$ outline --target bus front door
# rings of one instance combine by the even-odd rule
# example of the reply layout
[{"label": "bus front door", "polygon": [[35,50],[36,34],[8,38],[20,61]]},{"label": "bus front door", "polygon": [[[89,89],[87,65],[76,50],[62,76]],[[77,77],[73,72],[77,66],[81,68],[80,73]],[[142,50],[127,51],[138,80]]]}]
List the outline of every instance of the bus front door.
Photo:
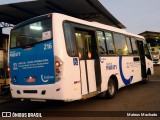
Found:
[{"label": "bus front door", "polygon": [[143,45],[143,41],[138,41],[137,39],[137,44],[139,52],[141,63],[141,68],[142,78],[147,78],[146,66],[145,55]]},{"label": "bus front door", "polygon": [[101,78],[100,65],[99,58],[97,50],[96,40],[95,37],[95,33],[91,31],[84,31],[76,30],[75,34],[76,38],[76,40],[78,51],[80,63],[81,80],[82,90],[82,95],[84,95],[95,92],[100,91],[101,83]]}]

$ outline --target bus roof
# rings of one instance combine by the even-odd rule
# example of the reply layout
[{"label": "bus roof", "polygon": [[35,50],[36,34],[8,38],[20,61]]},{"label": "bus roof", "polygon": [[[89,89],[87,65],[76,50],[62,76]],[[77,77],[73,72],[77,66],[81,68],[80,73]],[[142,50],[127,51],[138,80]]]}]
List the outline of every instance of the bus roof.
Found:
[{"label": "bus roof", "polygon": [[54,17],[55,15],[59,18],[60,18],[59,20],[58,18],[59,22],[61,18],[61,23],[62,22],[65,20],[67,20],[73,22],[78,22],[76,23],[83,24],[89,26],[98,28],[107,30],[115,32],[124,34],[130,36],[135,37],[141,39],[145,40],[144,39],[144,37],[136,34],[132,34],[132,33],[125,31],[127,30],[121,29],[107,25],[96,22],[95,21],[91,22],[80,19],[65,15],[57,13],[53,13]]}]

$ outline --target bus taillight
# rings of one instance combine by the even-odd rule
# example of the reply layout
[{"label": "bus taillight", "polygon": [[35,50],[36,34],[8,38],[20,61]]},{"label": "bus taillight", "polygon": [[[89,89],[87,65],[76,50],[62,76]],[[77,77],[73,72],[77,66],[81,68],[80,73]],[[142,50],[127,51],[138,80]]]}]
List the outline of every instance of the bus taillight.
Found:
[{"label": "bus taillight", "polygon": [[8,66],[7,71],[10,72],[10,68]]},{"label": "bus taillight", "polygon": [[59,73],[57,74],[61,73],[61,69],[57,68],[56,69],[56,73]]},{"label": "bus taillight", "polygon": [[61,77],[63,68],[63,62],[59,57],[55,56],[55,70],[57,83],[60,79],[61,81]]},{"label": "bus taillight", "polygon": [[10,68],[8,66],[7,70],[9,78],[10,76]]},{"label": "bus taillight", "polygon": [[55,62],[56,67],[60,67],[61,65],[62,64],[58,61]]}]

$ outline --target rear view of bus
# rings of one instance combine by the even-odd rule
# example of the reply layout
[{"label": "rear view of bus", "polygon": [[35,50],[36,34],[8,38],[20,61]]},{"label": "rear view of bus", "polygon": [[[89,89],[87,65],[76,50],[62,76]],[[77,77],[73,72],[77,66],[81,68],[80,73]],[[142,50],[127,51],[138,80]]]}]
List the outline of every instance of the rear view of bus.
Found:
[{"label": "rear view of bus", "polygon": [[[108,92],[111,99],[114,97],[117,90],[120,88],[139,81],[149,81],[147,76],[153,74],[153,66],[147,45],[143,37],[132,34],[120,29],[98,23],[86,21],[61,14],[57,13],[47,15],[40,16],[23,22],[14,27],[12,31],[11,31],[9,56],[11,76],[11,89],[12,97],[17,98],[21,98],[41,100],[47,100],[45,99],[70,101],[90,98],[101,93],[105,93],[101,96],[107,96]],[[120,43],[123,44],[119,48],[115,49]]]},{"label": "rear view of bus", "polygon": [[[54,62],[53,42],[52,27],[52,16],[50,15],[45,15],[47,16],[43,16],[31,19],[22,23],[23,24],[19,24],[13,28],[11,32],[10,43],[10,50],[9,54],[11,74],[11,89],[12,97],[17,98],[43,98],[43,97],[47,98],[46,95],[47,90],[49,86],[55,83]],[[38,86],[38,88],[35,87]]]}]

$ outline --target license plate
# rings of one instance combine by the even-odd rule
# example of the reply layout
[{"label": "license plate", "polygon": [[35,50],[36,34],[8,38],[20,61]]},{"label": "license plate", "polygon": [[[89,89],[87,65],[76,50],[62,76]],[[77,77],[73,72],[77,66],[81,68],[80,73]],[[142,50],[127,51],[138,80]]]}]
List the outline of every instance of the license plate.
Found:
[{"label": "license plate", "polygon": [[36,82],[36,78],[34,77],[27,77],[26,80],[26,82],[31,83]]}]

